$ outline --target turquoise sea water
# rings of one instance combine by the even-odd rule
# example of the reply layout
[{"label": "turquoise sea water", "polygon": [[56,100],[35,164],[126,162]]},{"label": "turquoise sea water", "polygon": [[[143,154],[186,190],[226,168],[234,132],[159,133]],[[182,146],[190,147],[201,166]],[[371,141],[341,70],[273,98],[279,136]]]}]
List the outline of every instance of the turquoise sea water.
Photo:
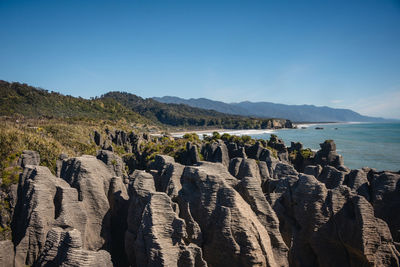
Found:
[{"label": "turquoise sea water", "polygon": [[[356,123],[354,124],[330,124],[310,125],[305,129],[287,129],[272,131],[280,138],[284,140],[286,145],[289,146],[291,141],[298,141],[303,143],[304,149],[308,147],[314,150],[320,149],[318,144],[328,139],[333,139],[337,146],[337,152],[343,156],[345,165],[352,169],[360,168],[366,166],[380,170],[389,170],[396,171],[400,170],[400,123],[393,124],[391,123],[380,124],[372,123]],[[250,135],[255,138],[269,139],[270,133],[255,134],[251,133]],[[316,126],[325,128],[322,130],[315,130]]]}]

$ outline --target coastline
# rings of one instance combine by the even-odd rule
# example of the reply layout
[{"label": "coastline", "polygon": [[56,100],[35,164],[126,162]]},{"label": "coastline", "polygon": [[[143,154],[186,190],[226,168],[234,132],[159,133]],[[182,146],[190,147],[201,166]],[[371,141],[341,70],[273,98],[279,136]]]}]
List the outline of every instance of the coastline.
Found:
[{"label": "coastline", "polygon": [[[202,138],[203,134],[208,135],[212,135],[213,132],[217,132],[221,134],[227,133],[232,135],[236,135],[240,136],[245,135],[255,135],[267,133],[276,133],[277,131],[286,130],[300,129],[305,126],[306,128],[315,126],[324,125],[332,125],[355,124],[361,124],[366,122],[311,122],[309,123],[293,123],[294,128],[289,128],[267,129],[243,129],[239,130],[235,129],[220,129],[220,128],[200,130],[189,130],[175,131],[170,133],[172,137],[181,137],[188,133],[196,133]],[[160,133],[154,133],[153,136],[158,136],[163,135]]]}]

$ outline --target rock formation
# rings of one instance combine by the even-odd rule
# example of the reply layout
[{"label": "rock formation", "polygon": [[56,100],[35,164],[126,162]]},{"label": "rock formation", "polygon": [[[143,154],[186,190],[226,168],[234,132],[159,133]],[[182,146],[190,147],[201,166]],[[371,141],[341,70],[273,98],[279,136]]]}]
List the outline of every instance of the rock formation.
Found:
[{"label": "rock formation", "polygon": [[[288,154],[302,152],[302,145],[294,142],[289,149],[278,139],[247,144],[218,140],[202,144],[201,153],[206,161],[201,161],[198,151],[200,144],[188,143],[177,163],[171,156],[157,155],[152,162],[144,162],[137,145],[147,140],[144,135],[107,130],[106,134],[97,132],[92,137],[99,147],[109,146],[110,150],[100,150],[96,157],[87,155],[71,158],[63,155],[57,160],[56,176],[46,167],[38,166],[40,161],[37,152],[25,151],[19,162],[23,169],[15,195],[8,198],[13,200],[12,240],[0,241],[0,266],[180,266],[206,267],[212,266],[399,266],[400,221],[397,212],[400,208],[400,172],[377,172],[371,169],[349,170],[344,166],[341,156],[336,153],[335,143],[328,141],[321,144],[321,150],[306,159],[302,158],[293,165]],[[129,175],[126,171],[124,160],[112,152],[114,146],[130,147],[135,161],[128,165]]]}]

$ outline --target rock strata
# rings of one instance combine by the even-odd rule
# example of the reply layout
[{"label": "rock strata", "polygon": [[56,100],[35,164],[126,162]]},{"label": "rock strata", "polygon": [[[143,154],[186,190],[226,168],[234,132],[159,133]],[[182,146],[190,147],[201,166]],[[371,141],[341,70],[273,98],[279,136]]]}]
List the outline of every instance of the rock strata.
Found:
[{"label": "rock strata", "polygon": [[[386,171],[382,172],[367,168],[352,171],[345,167],[333,141],[325,141],[316,154],[305,151],[300,143],[292,143],[289,149],[275,135],[268,141],[259,141],[221,137],[225,140],[215,140],[188,142],[179,155],[174,155],[178,162],[171,156],[152,154],[152,160],[145,159],[150,155],[139,151],[140,143],[151,139],[147,135],[108,130],[104,133],[94,132],[92,137],[98,146],[110,148],[98,152],[96,157],[86,155],[69,158],[65,155],[58,158],[55,176],[47,167],[39,166],[39,154],[33,151],[25,151],[18,164],[23,168],[18,184],[0,193],[2,206],[10,200],[12,240],[0,241],[0,266],[163,266],[195,267],[220,266],[399,266],[400,221],[398,217],[400,173]],[[122,159],[111,151],[115,148],[119,150],[123,147],[130,151]],[[129,163],[129,175],[124,164]]]}]

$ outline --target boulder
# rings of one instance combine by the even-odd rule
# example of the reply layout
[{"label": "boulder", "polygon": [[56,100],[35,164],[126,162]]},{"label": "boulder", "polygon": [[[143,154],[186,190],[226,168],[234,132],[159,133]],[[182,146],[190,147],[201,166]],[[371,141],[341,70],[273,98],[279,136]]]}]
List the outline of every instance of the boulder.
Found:
[{"label": "boulder", "polygon": [[180,178],[181,178],[183,172],[184,166],[180,164],[173,162],[164,164],[163,168],[160,168],[154,178],[155,180],[155,184],[157,191],[161,192],[165,192],[171,199],[175,199],[178,195],[178,193],[181,188]]},{"label": "boulder", "polygon": [[68,158],[68,155],[63,153],[61,154],[60,154],[56,162],[56,176],[59,177],[60,177],[63,161],[63,160]]}]

